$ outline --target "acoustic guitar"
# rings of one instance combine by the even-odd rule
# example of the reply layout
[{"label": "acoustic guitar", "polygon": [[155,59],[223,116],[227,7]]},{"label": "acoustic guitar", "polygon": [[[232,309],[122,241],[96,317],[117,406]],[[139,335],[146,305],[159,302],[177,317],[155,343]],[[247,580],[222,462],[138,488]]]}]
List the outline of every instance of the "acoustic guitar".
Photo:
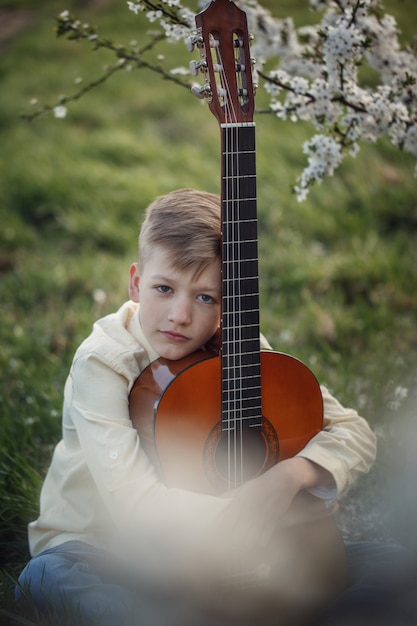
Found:
[{"label": "acoustic guitar", "polygon": [[[296,454],[323,428],[323,403],[319,385],[313,373],[299,360],[286,354],[260,350],[255,137],[253,79],[246,14],[230,0],[214,0],[196,16],[197,35],[189,40],[189,49],[198,48],[200,59],[191,63],[193,73],[201,72],[206,79],[202,88],[193,88],[196,95],[208,99],[209,107],[219,123],[221,139],[222,294],[220,350],[206,348],[176,362],[161,358],[151,364],[138,378],[130,394],[130,415],[144,448],[167,485],[210,494],[221,494],[263,473],[275,464]],[[267,551],[271,561],[270,595],[262,595],[262,610],[255,606],[257,623],[294,624],[309,618],[343,589],[345,582],[345,560],[343,544],[334,519],[329,517],[322,520],[298,525],[279,533]],[[305,500],[314,497],[304,493]]]}]

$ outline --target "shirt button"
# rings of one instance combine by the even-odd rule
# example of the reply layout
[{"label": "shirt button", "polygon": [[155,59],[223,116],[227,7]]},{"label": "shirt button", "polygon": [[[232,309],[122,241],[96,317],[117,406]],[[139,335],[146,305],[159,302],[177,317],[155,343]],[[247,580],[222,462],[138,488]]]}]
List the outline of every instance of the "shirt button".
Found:
[{"label": "shirt button", "polygon": [[110,453],[110,457],[112,460],[116,460],[118,458],[119,454],[117,450],[112,450]]}]

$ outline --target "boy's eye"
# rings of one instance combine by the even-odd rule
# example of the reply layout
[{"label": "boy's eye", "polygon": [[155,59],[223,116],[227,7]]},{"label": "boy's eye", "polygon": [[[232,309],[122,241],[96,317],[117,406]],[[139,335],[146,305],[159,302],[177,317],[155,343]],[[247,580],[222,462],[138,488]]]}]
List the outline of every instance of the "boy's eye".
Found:
[{"label": "boy's eye", "polygon": [[206,294],[202,294],[198,297],[202,302],[207,303],[215,302],[214,301],[213,297]]},{"label": "boy's eye", "polygon": [[165,285],[157,285],[156,288],[157,291],[164,294],[167,293],[168,293],[172,290],[171,289],[169,286]]}]

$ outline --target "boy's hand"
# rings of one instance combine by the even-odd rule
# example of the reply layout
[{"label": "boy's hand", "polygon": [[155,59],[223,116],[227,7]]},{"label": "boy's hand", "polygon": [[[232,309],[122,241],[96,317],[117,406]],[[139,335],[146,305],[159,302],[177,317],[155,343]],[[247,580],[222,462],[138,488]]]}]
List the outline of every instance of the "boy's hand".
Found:
[{"label": "boy's hand", "polygon": [[330,485],[334,481],[327,471],[306,459],[301,457],[295,457],[281,462],[266,472],[226,495],[232,498],[221,522],[234,543],[244,545],[248,550],[266,546],[276,531],[293,525],[324,518],[334,513],[337,505],[326,507],[326,502],[303,491],[318,484]]}]

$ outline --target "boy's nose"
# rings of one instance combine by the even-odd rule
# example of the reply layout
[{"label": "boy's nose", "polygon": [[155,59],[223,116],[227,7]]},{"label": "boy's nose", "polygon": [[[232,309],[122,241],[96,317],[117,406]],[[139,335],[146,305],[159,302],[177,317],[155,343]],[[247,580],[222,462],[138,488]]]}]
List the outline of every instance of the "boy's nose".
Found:
[{"label": "boy's nose", "polygon": [[186,300],[182,299],[178,299],[173,303],[169,313],[169,320],[177,324],[185,325],[191,323],[191,306]]}]

